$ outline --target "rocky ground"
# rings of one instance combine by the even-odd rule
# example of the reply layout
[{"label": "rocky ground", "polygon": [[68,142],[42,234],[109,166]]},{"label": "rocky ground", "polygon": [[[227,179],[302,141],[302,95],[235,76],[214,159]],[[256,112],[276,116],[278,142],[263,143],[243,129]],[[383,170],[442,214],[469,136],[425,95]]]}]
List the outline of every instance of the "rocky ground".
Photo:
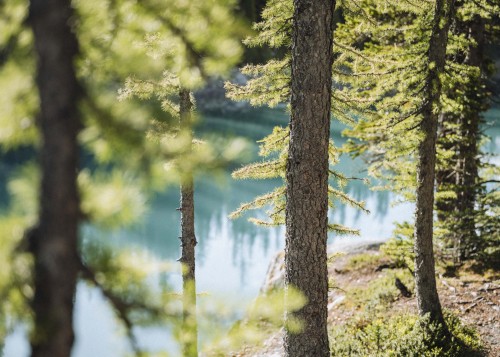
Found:
[{"label": "rocky ground", "polygon": [[[486,349],[486,356],[493,357],[500,357],[500,277],[498,273],[480,274],[474,273],[472,269],[464,269],[451,278],[439,274],[438,283],[439,295],[444,308],[453,312],[459,316],[462,322],[476,328]],[[380,244],[366,244],[345,248],[348,252],[333,259],[329,267],[329,273],[334,282],[336,287],[330,291],[328,308],[329,314],[329,324],[338,326],[345,324],[357,315],[362,307],[351,301],[349,292],[365,288],[373,280],[382,277],[390,271],[392,262],[379,251]],[[232,356],[276,357],[283,356],[282,337],[283,331],[277,331],[269,336],[259,347],[248,347]],[[279,253],[271,265],[262,291],[282,285],[283,280],[283,253]],[[404,290],[390,304],[388,313],[416,313],[416,300],[410,286],[410,297],[404,297]]]}]

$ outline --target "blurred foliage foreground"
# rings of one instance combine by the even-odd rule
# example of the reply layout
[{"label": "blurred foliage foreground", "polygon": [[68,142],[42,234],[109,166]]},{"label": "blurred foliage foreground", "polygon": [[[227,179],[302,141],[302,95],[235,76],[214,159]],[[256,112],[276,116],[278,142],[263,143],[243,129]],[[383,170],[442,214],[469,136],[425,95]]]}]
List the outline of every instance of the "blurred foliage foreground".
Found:
[{"label": "blurred foliage foreground", "polygon": [[[174,339],[181,345],[190,338],[190,332],[182,320],[183,309],[182,294],[178,292],[168,283],[152,284],[155,274],[166,274],[178,272],[177,263],[153,260],[149,257],[140,256],[132,250],[111,248],[87,239],[80,243],[81,259],[80,279],[90,286],[98,288],[113,310],[129,338],[131,349],[134,356],[171,356],[172,351],[148,351],[140,346],[134,333],[134,327],[163,327],[165,332],[172,331]],[[227,355],[228,351],[236,351],[248,344],[255,344],[265,339],[267,331],[261,328],[263,321],[278,329],[283,327],[283,318],[285,310],[284,290],[278,290],[254,300],[245,314],[244,322],[230,327],[239,312],[226,301],[218,300],[205,294],[200,294],[200,302],[196,310],[199,331],[207,343],[202,347],[207,355],[220,356]],[[6,338],[16,326],[24,325],[29,331],[32,327],[32,317],[29,303],[33,295],[31,270],[32,258],[26,249],[29,243],[24,241],[24,231],[27,221],[13,214],[0,216],[1,238],[0,243],[0,293],[3,301],[0,307],[0,342],[2,347]],[[286,293],[288,311],[293,311],[301,307],[304,301],[299,293],[290,289]],[[300,330],[300,322],[292,320],[288,328],[296,331]]]}]

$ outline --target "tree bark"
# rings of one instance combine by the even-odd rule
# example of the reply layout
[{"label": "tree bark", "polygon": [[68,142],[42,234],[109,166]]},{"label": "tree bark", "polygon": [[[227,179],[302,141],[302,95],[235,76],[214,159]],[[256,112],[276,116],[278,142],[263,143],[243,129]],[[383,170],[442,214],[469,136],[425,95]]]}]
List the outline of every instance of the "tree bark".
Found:
[{"label": "tree bark", "polygon": [[41,133],[41,150],[40,157],[42,174],[40,196],[39,224],[31,232],[31,246],[34,256],[34,283],[35,289],[33,303],[35,325],[31,341],[32,357],[69,357],[74,339],[73,324],[73,309],[78,267],[77,250],[79,207],[79,196],[77,188],[78,154],[77,135],[81,125],[77,107],[79,88],[75,73],[73,61],[78,52],[78,44],[70,25],[73,12],[69,0],[31,0],[29,19],[33,32],[38,65],[36,82],[38,87],[40,99],[40,110],[38,122]]},{"label": "tree bark", "polygon": [[302,321],[302,331],[297,334],[287,332],[284,339],[286,356],[329,356],[329,346],[327,330],[327,306],[328,290],[327,257],[328,168],[328,152],[330,120],[331,90],[332,86],[331,77],[333,33],[333,14],[336,1],[326,0],[294,0],[292,56],[290,141],[286,173],[287,185],[285,267],[285,287],[294,287],[304,294],[307,300],[305,306],[295,312],[288,312],[286,318],[295,317]]},{"label": "tree bark", "polygon": [[441,307],[436,287],[434,254],[433,249],[433,216],[437,129],[438,125],[438,116],[436,108],[439,104],[440,95],[442,86],[439,76],[444,70],[446,50],[451,17],[453,12],[454,0],[436,0],[435,12],[428,54],[428,66],[429,70],[425,85],[424,100],[422,115],[421,130],[423,134],[423,138],[418,147],[417,183],[416,200],[415,227],[415,275],[416,293],[418,309],[421,316],[429,314],[431,322],[436,322],[445,325]]},{"label": "tree bark", "polygon": [[[182,263],[183,293],[183,339],[182,348],[184,357],[193,357],[198,356],[197,341],[196,295],[195,264],[195,247],[197,243],[195,234],[194,199],[194,182],[192,172],[184,173],[181,185],[181,198],[180,202],[181,220],[181,243],[182,251],[180,261]],[[190,91],[181,88],[180,93],[180,126],[182,131],[191,131],[191,116],[192,104],[190,98]]]}]

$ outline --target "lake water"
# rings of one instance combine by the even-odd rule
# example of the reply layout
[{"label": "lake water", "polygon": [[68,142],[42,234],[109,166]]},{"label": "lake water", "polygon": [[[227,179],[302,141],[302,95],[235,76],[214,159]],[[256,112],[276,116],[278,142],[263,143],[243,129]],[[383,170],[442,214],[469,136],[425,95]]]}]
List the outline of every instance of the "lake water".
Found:
[{"label": "lake water", "polygon": [[[271,258],[284,247],[284,228],[260,228],[242,218],[232,221],[227,218],[228,214],[242,203],[250,200],[257,195],[267,192],[277,185],[278,181],[236,181],[231,179],[229,171],[217,177],[197,177],[195,186],[196,226],[198,242],[197,251],[197,291],[207,293],[207,297],[202,297],[198,300],[222,298],[236,309],[236,315],[242,315],[245,305],[257,296]],[[180,255],[179,239],[179,213],[175,210],[179,205],[178,188],[172,187],[149,202],[149,208],[140,223],[128,229],[104,233],[93,227],[83,227],[83,235],[90,239],[104,239],[108,244],[134,250],[138,256],[157,262],[175,261]],[[82,283],[78,286],[76,302],[75,319],[77,335],[73,357],[111,357],[124,355],[130,348],[121,328],[108,304],[97,290]],[[390,205],[393,198],[388,192],[372,192],[360,181],[352,181],[346,190],[355,198],[366,201],[370,214],[366,214],[340,204],[331,215],[333,221],[361,230],[361,237],[330,237],[330,244],[335,245],[372,240],[383,240],[389,238],[394,227],[393,223],[412,219],[413,206],[409,204]],[[261,109],[235,119],[206,116],[200,130],[205,132],[210,131],[229,136],[233,135],[244,136],[254,142],[271,132],[274,125],[285,125],[288,119],[282,110]],[[175,356],[178,350],[167,329],[156,328],[136,330],[140,345],[150,350],[168,349]],[[28,347],[22,327],[7,339],[4,353],[5,357],[22,357],[28,355]],[[364,177],[364,166],[361,161],[343,157],[336,169],[348,176]],[[494,140],[486,145],[488,152],[499,152],[500,128],[496,126],[488,129]],[[333,123],[332,137],[339,147],[345,141],[340,135],[341,125]],[[169,282],[176,287],[180,287],[180,275],[173,273],[168,276]],[[489,121],[498,116],[498,110],[489,113]],[[158,278],[159,274],[153,274],[153,281]],[[255,158],[256,146],[251,151]]]}]

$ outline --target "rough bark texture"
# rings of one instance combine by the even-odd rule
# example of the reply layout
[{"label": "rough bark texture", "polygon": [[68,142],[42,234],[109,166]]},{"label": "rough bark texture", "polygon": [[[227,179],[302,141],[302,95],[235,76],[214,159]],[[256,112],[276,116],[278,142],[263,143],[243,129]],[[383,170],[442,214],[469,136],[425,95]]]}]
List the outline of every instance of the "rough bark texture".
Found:
[{"label": "rough bark texture", "polygon": [[[475,207],[478,190],[479,143],[480,137],[479,127],[481,113],[488,108],[484,82],[485,62],[484,44],[485,40],[485,22],[481,17],[476,16],[469,22],[458,22],[455,26],[455,32],[466,35],[471,42],[465,57],[457,59],[462,63],[480,69],[481,75],[476,77],[469,78],[464,87],[457,88],[457,92],[464,96],[467,100],[457,98],[458,101],[463,102],[463,109],[458,113],[447,113],[442,115],[443,120],[437,143],[445,150],[451,150],[454,154],[447,162],[442,164],[436,175],[438,191],[454,191],[457,197],[437,200],[436,204],[439,221],[450,230],[449,236],[445,237],[453,248],[453,258],[458,263],[468,258],[478,250],[479,240],[476,232]],[[453,98],[454,92],[448,95]]]},{"label": "rough bark texture", "polygon": [[[195,266],[195,247],[197,243],[195,232],[194,201],[194,185],[192,173],[185,173],[181,185],[181,198],[180,202],[181,222],[181,243],[182,251],[180,261],[183,265],[183,336],[183,357],[193,357],[198,356],[197,345],[196,293]],[[191,130],[191,116],[192,104],[190,98],[190,91],[182,89],[180,91],[180,113],[181,121],[180,125],[182,130]]]},{"label": "rough bark texture", "polygon": [[419,145],[418,152],[417,182],[415,224],[415,283],[418,308],[420,315],[430,314],[431,322],[438,322],[444,325],[443,315],[436,287],[434,254],[433,249],[433,216],[437,129],[438,125],[438,115],[435,109],[439,104],[441,88],[441,82],[439,76],[444,70],[446,50],[448,39],[448,33],[454,0],[437,0],[428,54],[429,71],[426,83],[421,129],[424,137]]},{"label": "rough bark texture", "polygon": [[287,356],[329,356],[329,347],[327,329],[327,308],[328,286],[327,266],[328,150],[330,122],[332,49],[333,35],[333,13],[336,1],[326,0],[294,0],[292,59],[290,142],[286,176],[287,182],[285,269],[285,284],[299,289],[307,299],[306,306],[292,314],[303,322],[302,332],[297,334],[287,333],[285,337],[285,350]]},{"label": "rough bark texture", "polygon": [[39,126],[41,131],[41,166],[42,174],[40,198],[40,209],[38,226],[33,229],[31,239],[34,258],[34,280],[35,290],[33,304],[35,319],[35,329],[31,339],[32,357],[69,357],[74,339],[73,325],[73,305],[78,269],[77,248],[79,205],[79,197],[76,183],[78,166],[78,153],[77,136],[80,126],[80,121],[77,108],[78,92],[78,85],[74,70],[73,61],[78,51],[77,41],[70,27],[72,12],[69,0],[31,0],[30,5],[30,15],[29,20],[34,32],[35,47],[38,61],[37,82],[40,98]]}]

